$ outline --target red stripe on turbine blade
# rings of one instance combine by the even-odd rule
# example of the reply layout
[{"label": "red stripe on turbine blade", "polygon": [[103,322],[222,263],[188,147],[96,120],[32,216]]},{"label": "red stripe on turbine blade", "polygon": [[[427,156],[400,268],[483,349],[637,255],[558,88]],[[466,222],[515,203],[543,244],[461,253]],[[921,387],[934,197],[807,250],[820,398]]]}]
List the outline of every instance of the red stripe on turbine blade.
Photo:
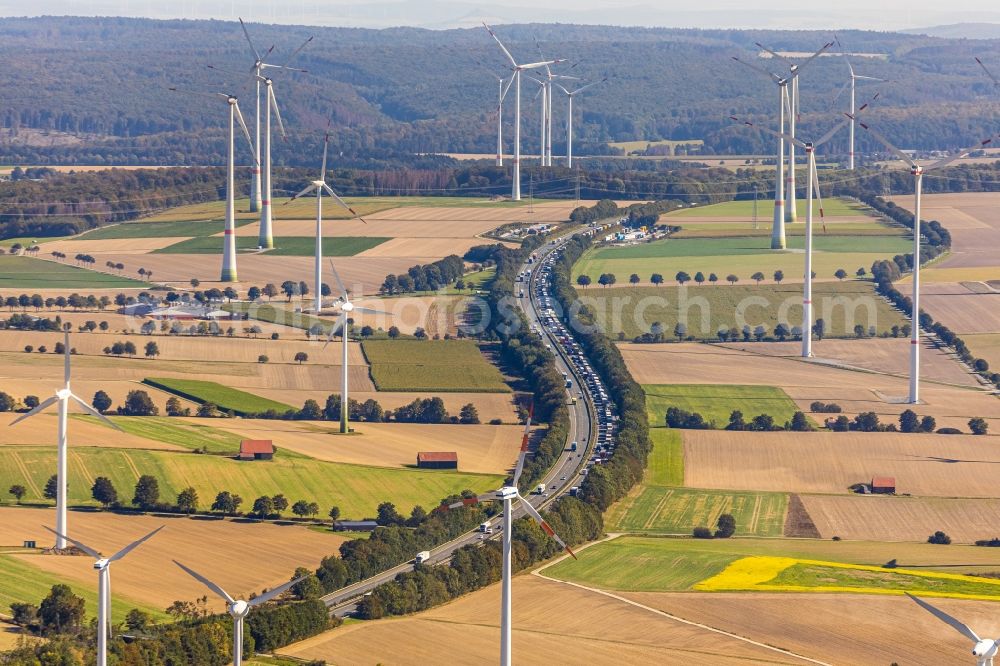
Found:
[{"label": "red stripe on turbine blade", "polygon": [[262,205],[270,205],[271,203],[272,202],[268,199],[262,200]]},{"label": "red stripe on turbine blade", "polygon": [[917,340],[911,340],[911,345],[915,345],[919,344],[919,341]]},{"label": "red stripe on turbine blade", "polygon": [[578,558],[570,547],[564,545],[565,550],[576,560],[578,560]]},{"label": "red stripe on turbine blade", "polygon": [[783,206],[783,201],[775,201],[774,204],[775,207],[779,207]]},{"label": "red stripe on turbine blade", "polygon": [[224,231],[224,235],[230,235],[234,233],[234,230],[229,229],[225,229]]},{"label": "red stripe on turbine blade", "polygon": [[548,523],[542,520],[541,526],[546,533],[550,536],[557,539],[559,538],[555,534],[554,530],[550,527]]}]

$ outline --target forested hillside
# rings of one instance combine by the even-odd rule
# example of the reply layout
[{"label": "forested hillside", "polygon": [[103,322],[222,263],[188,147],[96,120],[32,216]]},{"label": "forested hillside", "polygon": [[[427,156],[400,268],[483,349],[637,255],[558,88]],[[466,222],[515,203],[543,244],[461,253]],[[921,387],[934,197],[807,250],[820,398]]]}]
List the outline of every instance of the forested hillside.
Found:
[{"label": "forested hillside", "polygon": [[[253,61],[237,24],[217,21],[158,21],[135,19],[5,19],[0,25],[0,53],[5,63],[5,92],[0,109],[0,161],[18,164],[218,164],[223,160],[223,102],[168,91],[170,87],[241,93],[244,113],[252,117],[253,105],[246,79],[210,70],[207,65],[248,72]],[[275,147],[276,162],[301,165],[313,162],[329,115],[333,117],[335,151],[344,166],[371,166],[408,161],[418,152],[491,152],[495,146],[495,125],[489,115],[495,105],[496,83],[488,72],[503,72],[504,58],[484,29],[433,31],[409,28],[376,30],[250,25],[260,49],[275,45],[272,62],[280,63],[311,34],[316,37],[295,62],[309,73],[274,73],[275,88],[289,132],[288,142]],[[532,61],[540,55],[566,58],[574,76],[610,79],[581,98],[577,105],[576,152],[604,152],[608,140],[704,139],[710,152],[757,153],[766,145],[761,135],[733,126],[728,115],[748,115],[764,120],[773,115],[774,86],[730,58],[756,58],[758,39],[781,50],[810,51],[834,37],[832,33],[654,29],[542,25],[496,27],[516,57]],[[891,79],[870,118],[905,147],[946,149],[994,133],[999,94],[973,60],[977,55],[1000,71],[1000,41],[940,39],[916,35],[851,31],[837,35],[847,51],[885,56],[853,59],[859,73]],[[831,102],[847,78],[847,67],[839,56],[819,59],[802,78],[803,133],[832,122]],[[526,151],[537,147],[537,86],[525,78],[523,94]],[[556,151],[563,141],[563,96],[556,102]],[[842,94],[836,108],[847,105]]]}]

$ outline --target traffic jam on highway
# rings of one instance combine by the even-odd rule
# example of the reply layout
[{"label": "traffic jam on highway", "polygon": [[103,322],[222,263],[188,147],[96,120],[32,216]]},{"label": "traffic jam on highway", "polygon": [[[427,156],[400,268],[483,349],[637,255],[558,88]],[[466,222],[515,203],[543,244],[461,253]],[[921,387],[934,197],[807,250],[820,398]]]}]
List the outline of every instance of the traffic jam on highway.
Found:
[{"label": "traffic jam on highway", "polygon": [[[537,324],[532,324],[532,330],[540,335],[548,334],[550,340],[554,340],[572,368],[572,374],[584,382],[586,386],[575,386],[574,377],[569,373],[563,372],[569,403],[574,405],[590,396],[594,409],[594,415],[597,428],[597,436],[594,448],[586,464],[579,472],[582,476],[587,474],[592,465],[601,464],[610,459],[615,447],[615,435],[618,417],[604,385],[582,350],[554,309],[554,300],[551,294],[554,265],[561,258],[562,248],[556,248],[538,260],[533,254],[528,263],[539,262],[539,277],[528,287],[534,290],[534,295],[539,307],[539,316],[544,332],[538,329]],[[586,442],[579,443],[575,441],[571,445],[571,450],[576,452],[578,445],[584,449],[577,456],[586,455]],[[519,276],[519,281],[530,282],[531,266]],[[578,485],[570,488],[571,496],[578,492]],[[547,341],[546,346],[552,351],[552,344]]]}]

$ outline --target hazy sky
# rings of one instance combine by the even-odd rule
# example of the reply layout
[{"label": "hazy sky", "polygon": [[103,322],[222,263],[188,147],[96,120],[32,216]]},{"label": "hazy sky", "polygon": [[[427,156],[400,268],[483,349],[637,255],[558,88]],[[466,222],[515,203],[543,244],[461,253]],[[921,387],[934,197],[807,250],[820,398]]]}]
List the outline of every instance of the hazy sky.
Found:
[{"label": "hazy sky", "polygon": [[499,23],[539,21],[680,27],[786,28],[831,29],[850,27],[889,30],[965,22],[1000,22],[1000,5],[994,0],[953,0],[947,3],[922,0],[840,0],[822,3],[784,0],[757,0],[753,2],[730,0],[700,0],[694,3],[657,0],[543,0],[539,2],[520,0],[289,0],[37,0],[31,2],[0,0],[0,16],[44,15],[123,16],[162,18],[233,19],[238,16],[263,22],[370,27],[409,25],[431,28],[475,26],[483,18]]}]

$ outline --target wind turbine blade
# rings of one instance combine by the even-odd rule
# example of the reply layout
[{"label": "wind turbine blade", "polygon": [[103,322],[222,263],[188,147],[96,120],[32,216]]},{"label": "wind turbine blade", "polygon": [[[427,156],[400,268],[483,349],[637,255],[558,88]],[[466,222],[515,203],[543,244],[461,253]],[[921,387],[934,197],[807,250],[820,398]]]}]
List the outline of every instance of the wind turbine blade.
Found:
[{"label": "wind turbine blade", "polygon": [[341,293],[341,297],[345,300],[347,300],[349,295],[347,290],[336,269],[334,263],[332,259],[328,259],[330,267],[336,283]]},{"label": "wind turbine blade", "polygon": [[34,408],[27,412],[21,415],[13,421],[12,421],[10,425],[14,425],[42,411],[53,404],[59,401],[59,396],[53,396],[41,402],[41,403]]},{"label": "wind turbine blade", "polygon": [[755,45],[771,55],[774,59],[779,60],[785,63],[790,66],[794,66],[794,62],[783,56],[759,42],[755,42]]},{"label": "wind turbine blade", "polygon": [[162,525],[138,540],[131,543],[120,550],[109,558],[108,559],[110,563],[121,559],[127,555],[130,552],[149,539],[165,527]]},{"label": "wind turbine blade", "polygon": [[818,176],[818,172],[815,166],[815,154],[811,155],[812,163],[811,167],[813,183],[815,194],[818,203],[821,225],[824,233],[826,233],[825,219],[824,210]]},{"label": "wind turbine blade", "polygon": [[268,591],[248,601],[248,605],[252,607],[258,606],[279,596],[287,591],[292,587],[312,575],[312,573],[292,580]]},{"label": "wind turbine blade", "polygon": [[119,431],[123,429],[120,427],[83,400],[74,394],[70,393],[70,398],[74,400],[81,408],[89,414],[101,420],[106,424]]},{"label": "wind turbine blade", "polygon": [[802,69],[810,64],[820,56],[828,49],[833,46],[833,42],[828,42],[811,56],[801,63],[795,66],[792,76],[797,76],[801,73]]},{"label": "wind turbine blade", "polygon": [[990,71],[980,59],[981,58],[976,57],[975,59],[976,61],[984,71],[989,78],[993,81],[994,85],[1000,87],[1000,82]]},{"label": "wind turbine blade", "polygon": [[257,61],[261,61],[262,59],[259,53],[255,47],[251,39],[245,24],[240,16],[239,21],[242,29],[246,39]]},{"label": "wind turbine blade", "polygon": [[600,84],[607,81],[607,77],[598,81],[596,81],[585,85],[573,91],[573,96],[589,88]]},{"label": "wind turbine blade", "polygon": [[552,538],[575,559],[578,559],[574,552],[568,546],[555,532],[549,524],[542,517],[534,507],[526,500],[518,495],[524,508],[536,521],[542,528],[544,532]]},{"label": "wind turbine blade", "polygon": [[71,543],[85,553],[97,559],[101,559],[101,554],[97,551],[84,544],[69,537],[61,534],[57,531],[52,529],[47,526],[43,526],[43,528]]},{"label": "wind turbine blade", "polygon": [[283,204],[283,205],[287,205],[293,201],[303,196],[308,194],[317,189],[317,186],[311,184],[305,188]]},{"label": "wind turbine blade", "polygon": [[512,485],[516,488],[523,469],[524,463],[528,450],[530,434],[530,428],[533,415],[533,402],[528,414],[522,439],[522,443],[513,478]]},{"label": "wind turbine blade", "polygon": [[777,83],[781,83],[784,79],[776,74],[764,68],[753,63],[748,62],[732,55],[733,60],[767,76]]},{"label": "wind turbine blade", "polygon": [[484,26],[500,47],[515,68],[518,67],[516,62],[510,53],[497,36],[489,25],[484,22],[483,23]]},{"label": "wind turbine blade", "polygon": [[797,146],[802,148],[806,148],[806,143],[801,140],[786,133],[779,132],[763,126],[758,126],[751,122],[734,116],[730,116],[730,119],[734,121],[761,131],[771,135],[777,138],[782,138],[793,143]]},{"label": "wind turbine blade", "polygon": [[830,140],[835,134],[850,123],[850,118],[846,118],[833,127],[812,145],[816,148]]},{"label": "wind turbine blade", "polygon": [[553,84],[562,91],[569,96],[571,96],[575,93],[570,93],[566,88],[561,85],[557,83]]},{"label": "wind turbine blade", "polygon": [[965,156],[974,151],[986,148],[992,141],[992,137],[982,141],[975,145],[956,152],[940,160],[933,163],[929,166],[925,168],[925,171],[935,170],[943,167],[960,158]]},{"label": "wind turbine blade", "polygon": [[64,383],[67,388],[70,384],[71,374],[71,358],[70,360],[71,351],[69,343],[69,333],[67,330],[64,334]]},{"label": "wind turbine blade", "polygon": [[207,587],[229,603],[234,603],[235,600],[224,590],[219,586],[176,560],[172,560],[175,564],[194,578],[202,583]]},{"label": "wind turbine blade", "polygon": [[332,327],[328,335],[325,343],[323,349],[325,349],[331,343],[333,339],[338,333],[342,329],[346,328],[346,317],[344,317],[343,312],[338,322]]},{"label": "wind turbine blade", "polygon": [[323,155],[321,163],[321,171],[319,180],[324,181],[326,180],[327,164],[328,149],[329,141],[329,132],[327,132],[324,137],[324,146]]},{"label": "wind turbine blade", "polygon": [[283,140],[287,140],[287,136],[281,115],[271,86],[267,86],[269,102],[272,110],[275,115],[278,124],[278,128]]},{"label": "wind turbine blade", "polygon": [[365,220],[350,206],[339,197],[330,186],[325,183],[323,183],[322,187],[338,204],[353,214],[364,223],[367,224]]},{"label": "wind turbine blade", "polygon": [[391,313],[386,312],[369,308],[359,307],[355,307],[352,312],[356,312],[364,314],[370,314],[387,316],[391,316]]},{"label": "wind turbine blade", "polygon": [[506,96],[510,88],[514,81],[513,75],[510,80],[509,80],[504,88],[502,93],[500,97],[500,102],[502,103]]},{"label": "wind turbine blade", "polygon": [[237,102],[234,105],[235,114],[239,124],[248,143],[249,148],[255,164],[259,167],[259,162],[256,156],[256,152],[254,148],[254,144]]},{"label": "wind turbine blade", "polygon": [[[278,66],[285,69],[290,69],[289,66],[291,63],[298,55],[307,46],[314,40],[314,36],[310,35],[297,49],[296,48],[282,66]],[[301,71],[306,71],[304,70],[298,70]]]},{"label": "wind turbine blade", "polygon": [[878,141],[899,158],[912,167],[916,167],[918,165],[911,158],[893,145],[878,132],[863,122],[859,122],[858,125],[868,132]]},{"label": "wind turbine blade", "polygon": [[548,66],[548,65],[561,63],[566,61],[563,59],[555,59],[557,60],[542,61],[534,63],[531,63],[519,66],[519,69],[523,70],[530,69],[535,69]]},{"label": "wind turbine blade", "polygon": [[903,592],[909,598],[936,617],[955,629],[960,633],[975,643],[977,643],[981,640],[973,630],[963,623],[955,618],[908,592]]},{"label": "wind turbine blade", "polygon": [[851,83],[850,78],[838,91],[832,99],[829,104],[829,108],[832,109],[840,98],[848,89]]},{"label": "wind turbine blade", "polygon": [[865,80],[883,82],[889,82],[889,80],[876,77],[857,75],[853,78],[860,80]]}]

